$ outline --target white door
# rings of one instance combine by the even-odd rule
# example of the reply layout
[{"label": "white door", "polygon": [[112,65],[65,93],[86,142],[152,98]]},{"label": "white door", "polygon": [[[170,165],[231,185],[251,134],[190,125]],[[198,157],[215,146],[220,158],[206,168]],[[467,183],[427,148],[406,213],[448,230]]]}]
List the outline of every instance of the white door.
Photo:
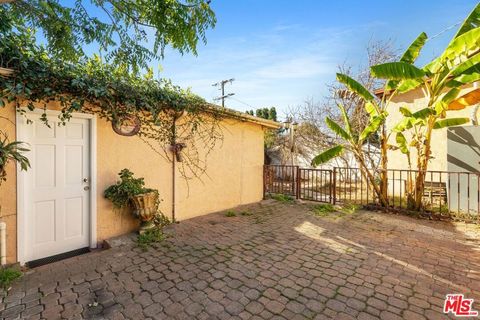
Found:
[{"label": "white door", "polygon": [[30,124],[20,123],[21,135],[30,146],[31,150],[28,155],[31,162],[31,169],[24,174],[24,239],[25,261],[30,261],[89,246],[90,206],[90,144],[90,119],[73,118],[64,126],[58,126],[59,119],[55,115],[47,116],[50,128],[40,121],[40,114],[28,114],[28,118],[34,122]]}]

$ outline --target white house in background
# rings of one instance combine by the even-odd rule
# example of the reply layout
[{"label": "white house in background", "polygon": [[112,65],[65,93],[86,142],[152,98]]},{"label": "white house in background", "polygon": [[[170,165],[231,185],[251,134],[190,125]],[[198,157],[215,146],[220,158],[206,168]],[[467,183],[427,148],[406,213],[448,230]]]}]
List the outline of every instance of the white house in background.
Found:
[{"label": "white house in background", "polygon": [[[295,165],[304,168],[314,168],[310,165],[313,158],[324,150],[311,148],[307,146],[302,146],[300,151],[292,152],[288,146],[279,145],[269,149],[266,152],[266,156],[267,164],[274,165]],[[338,157],[318,168],[327,169],[332,169],[335,167],[341,167],[358,168],[359,166],[352,153],[348,152],[345,152],[342,157]],[[367,161],[370,167],[377,167],[380,160],[380,148],[374,144],[366,143],[363,148],[368,157]]]}]

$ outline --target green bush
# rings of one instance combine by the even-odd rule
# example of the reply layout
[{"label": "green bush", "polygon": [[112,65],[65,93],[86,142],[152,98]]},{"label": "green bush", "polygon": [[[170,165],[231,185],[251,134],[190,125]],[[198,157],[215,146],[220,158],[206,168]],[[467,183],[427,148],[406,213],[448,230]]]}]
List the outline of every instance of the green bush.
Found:
[{"label": "green bush", "polygon": [[109,199],[113,204],[116,208],[122,208],[128,205],[131,197],[137,195],[146,193],[151,192],[156,190],[148,188],[145,188],[144,178],[134,178],[134,173],[129,170],[125,168],[119,172],[120,181],[117,181],[116,184],[110,186],[105,190],[104,194],[105,198]]}]

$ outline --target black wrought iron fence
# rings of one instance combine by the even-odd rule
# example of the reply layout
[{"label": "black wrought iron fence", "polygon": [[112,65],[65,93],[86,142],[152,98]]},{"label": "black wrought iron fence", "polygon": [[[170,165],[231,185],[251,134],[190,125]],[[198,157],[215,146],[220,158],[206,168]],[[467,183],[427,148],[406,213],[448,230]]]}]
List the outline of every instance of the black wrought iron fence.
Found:
[{"label": "black wrought iron fence", "polygon": [[[422,211],[427,214],[452,217],[480,221],[480,173],[441,171],[427,171],[425,177],[425,184],[423,190],[418,191],[415,187],[415,182],[420,172],[416,170],[390,169],[386,171],[387,177],[387,194],[389,209],[406,211],[410,211],[418,192],[422,192],[421,196],[423,207]],[[337,167],[329,169],[312,169],[295,166],[265,165],[264,170],[264,195],[275,193],[286,194],[299,199],[337,204],[342,203],[356,204],[368,207],[381,207],[372,185],[362,173],[359,168]],[[376,183],[380,185],[380,171],[370,171]]]},{"label": "black wrought iron fence", "polygon": [[332,202],[332,193],[333,189],[332,180],[332,171],[325,169],[310,169],[298,168],[297,193],[297,198],[301,199],[328,203]]},{"label": "black wrought iron fence", "polygon": [[298,170],[298,166],[282,165],[264,165],[264,193],[284,194],[296,197],[297,191],[296,186]]}]

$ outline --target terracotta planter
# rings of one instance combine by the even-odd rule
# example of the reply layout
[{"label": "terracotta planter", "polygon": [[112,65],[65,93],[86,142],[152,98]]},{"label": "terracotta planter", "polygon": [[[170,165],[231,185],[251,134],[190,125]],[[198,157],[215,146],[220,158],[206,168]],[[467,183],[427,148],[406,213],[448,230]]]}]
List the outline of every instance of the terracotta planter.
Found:
[{"label": "terracotta planter", "polygon": [[157,212],[158,208],[158,192],[148,192],[150,193],[142,194],[138,195],[131,198],[135,210],[135,214],[142,222],[147,222],[152,220]]},{"label": "terracotta planter", "polygon": [[134,214],[138,217],[141,222],[139,233],[141,234],[150,229],[155,227],[153,220],[158,210],[158,192],[150,192],[149,193],[138,195],[131,198],[134,208]]}]

